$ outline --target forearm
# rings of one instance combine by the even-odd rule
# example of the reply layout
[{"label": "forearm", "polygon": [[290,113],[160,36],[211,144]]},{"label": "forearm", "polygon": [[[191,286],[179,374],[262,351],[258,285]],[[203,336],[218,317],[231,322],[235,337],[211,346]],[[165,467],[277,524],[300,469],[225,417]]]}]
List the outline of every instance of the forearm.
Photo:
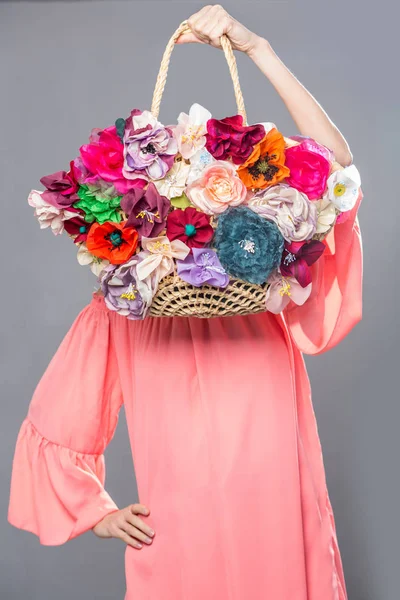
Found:
[{"label": "forearm", "polygon": [[270,81],[282,99],[302,135],[309,136],[332,150],[337,161],[344,166],[351,164],[352,160],[352,154],[344,137],[317,101],[290,71],[276,54],[267,40],[261,37],[257,37],[257,42],[247,54]]}]

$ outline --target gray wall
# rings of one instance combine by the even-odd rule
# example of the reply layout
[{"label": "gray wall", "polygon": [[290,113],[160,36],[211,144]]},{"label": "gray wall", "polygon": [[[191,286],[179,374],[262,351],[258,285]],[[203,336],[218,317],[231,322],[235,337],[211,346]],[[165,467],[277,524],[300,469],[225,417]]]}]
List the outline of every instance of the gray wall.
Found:
[{"label": "gray wall", "polygon": [[[0,538],[0,597],[5,600],[29,599],[122,599],[125,591],[123,556],[125,545],[117,540],[99,540],[90,532],[60,547],[42,547],[33,535],[16,529],[6,522],[10,470],[16,435],[38,380],[76,315],[88,301],[96,280],[87,268],[79,267],[69,238],[41,231],[26,200],[30,188],[40,187],[40,176],[67,167],[93,126],[107,126],[134,107],[149,108],[164,44],[180,22],[205,4],[198,1],[131,1],[125,2],[18,2],[0,3],[1,85],[1,270],[2,290],[1,362],[0,511],[2,515]],[[399,193],[395,191],[399,170],[397,162],[398,98],[398,65],[394,60],[396,29],[395,1],[336,0],[226,1],[224,7],[253,31],[269,39],[279,56],[318,100],[348,140],[363,181],[364,201],[360,213],[365,255],[364,319],[340,346],[319,357],[307,358],[327,475],[350,600],[398,600],[399,485],[398,326],[397,298]],[[175,48],[159,117],[167,125],[196,100],[220,117],[235,113],[234,94],[222,51],[196,44]],[[243,92],[250,122],[273,120],[285,135],[298,133],[288,112],[270,83],[246,56],[236,53]],[[134,474],[123,410],[116,435],[106,452],[108,489],[121,507],[137,500]],[[207,85],[202,84],[199,75],[207,73]]]}]

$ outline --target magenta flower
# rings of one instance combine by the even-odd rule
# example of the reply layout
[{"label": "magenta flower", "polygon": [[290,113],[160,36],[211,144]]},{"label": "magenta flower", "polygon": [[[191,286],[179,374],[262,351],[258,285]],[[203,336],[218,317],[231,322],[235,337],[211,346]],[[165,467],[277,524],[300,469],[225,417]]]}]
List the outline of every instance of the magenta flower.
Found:
[{"label": "magenta flower", "polygon": [[230,157],[235,164],[241,164],[249,157],[253,150],[255,145],[262,140],[266,133],[263,125],[259,124],[247,126],[243,126],[243,116],[238,114],[218,120],[211,118],[207,122],[206,148],[211,155],[218,160],[225,160]]},{"label": "magenta flower", "polygon": [[303,193],[311,200],[315,200],[322,197],[326,189],[331,166],[329,150],[311,139],[308,138],[299,144],[285,149],[285,165],[290,169],[290,174],[286,179],[286,183]]},{"label": "magenta flower", "polygon": [[303,288],[309,285],[312,281],[310,268],[309,267],[320,258],[325,249],[325,244],[316,240],[306,242],[299,242],[285,243],[280,266],[280,272],[285,277],[294,277]]},{"label": "magenta flower", "polygon": [[82,145],[80,148],[80,154],[84,165],[90,173],[85,178],[84,183],[97,183],[99,179],[113,183],[116,189],[120,193],[125,193],[135,187],[143,187],[146,183],[139,179],[127,180],[122,173],[124,159],[123,151],[124,147],[119,137],[115,126],[111,126],[102,130],[96,129],[92,130],[89,144]]}]

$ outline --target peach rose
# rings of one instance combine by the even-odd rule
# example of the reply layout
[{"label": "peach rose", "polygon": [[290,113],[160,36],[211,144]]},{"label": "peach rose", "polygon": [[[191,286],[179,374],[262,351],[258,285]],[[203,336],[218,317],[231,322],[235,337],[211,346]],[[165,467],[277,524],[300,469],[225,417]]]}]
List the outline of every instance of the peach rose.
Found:
[{"label": "peach rose", "polygon": [[226,210],[229,206],[236,206],[242,203],[246,199],[247,193],[247,188],[237,174],[236,168],[231,162],[223,160],[216,160],[204,168],[200,177],[187,186],[185,193],[193,204],[202,211],[207,214],[219,214]]}]

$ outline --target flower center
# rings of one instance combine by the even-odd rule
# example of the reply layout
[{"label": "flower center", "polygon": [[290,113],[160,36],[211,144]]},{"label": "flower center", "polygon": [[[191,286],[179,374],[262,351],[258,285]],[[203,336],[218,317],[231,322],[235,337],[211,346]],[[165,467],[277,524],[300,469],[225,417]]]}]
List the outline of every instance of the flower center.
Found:
[{"label": "flower center", "polygon": [[185,143],[189,141],[193,141],[200,136],[201,136],[202,132],[202,125],[194,126],[196,125],[189,125],[187,128],[186,133],[185,133],[181,136],[181,140],[184,144]]},{"label": "flower center", "polygon": [[335,197],[337,197],[341,196],[345,193],[346,189],[346,186],[342,183],[337,183],[334,188],[334,193]]},{"label": "flower center", "polygon": [[285,259],[284,257],[283,263],[286,267],[287,266],[296,260],[296,256],[292,253],[287,250],[285,250],[286,254]]},{"label": "flower center", "polygon": [[169,246],[167,243],[163,243],[159,240],[156,240],[158,241],[152,243],[150,249],[152,252],[156,252],[159,250],[161,250],[161,252],[168,252],[169,248]]},{"label": "flower center", "polygon": [[146,210],[141,210],[136,216],[136,218],[140,218],[142,219],[147,218],[147,219],[150,223],[154,223],[154,218],[160,218],[160,215],[158,210],[154,213],[150,211]]},{"label": "flower center", "polygon": [[137,295],[137,290],[134,286],[132,282],[131,282],[126,292],[122,293],[120,296],[120,298],[125,298],[129,300],[135,300]]},{"label": "flower center", "polygon": [[156,152],[155,146],[150,142],[143,148],[141,149],[142,153],[146,154],[148,153],[155,154]]},{"label": "flower center", "polygon": [[254,180],[256,180],[261,176],[267,181],[272,180],[275,175],[279,170],[278,166],[268,163],[272,159],[276,159],[276,154],[269,155],[268,153],[261,157],[250,167],[248,167],[248,170]]},{"label": "flower center", "polygon": [[289,282],[284,278],[283,277],[281,282],[282,286],[279,291],[279,293],[282,297],[285,295],[291,296],[291,291],[290,293],[291,286]]},{"label": "flower center", "polygon": [[247,239],[243,239],[238,242],[238,243],[240,247],[244,249],[247,253],[255,253],[255,243],[253,240]]},{"label": "flower center", "polygon": [[113,247],[112,249],[119,248],[126,241],[122,238],[121,231],[117,229],[114,229],[113,231],[105,235],[105,239],[109,240],[112,243]]},{"label": "flower center", "polygon": [[187,235],[189,237],[195,235],[196,231],[196,227],[192,224],[186,224],[185,227],[185,235]]}]

